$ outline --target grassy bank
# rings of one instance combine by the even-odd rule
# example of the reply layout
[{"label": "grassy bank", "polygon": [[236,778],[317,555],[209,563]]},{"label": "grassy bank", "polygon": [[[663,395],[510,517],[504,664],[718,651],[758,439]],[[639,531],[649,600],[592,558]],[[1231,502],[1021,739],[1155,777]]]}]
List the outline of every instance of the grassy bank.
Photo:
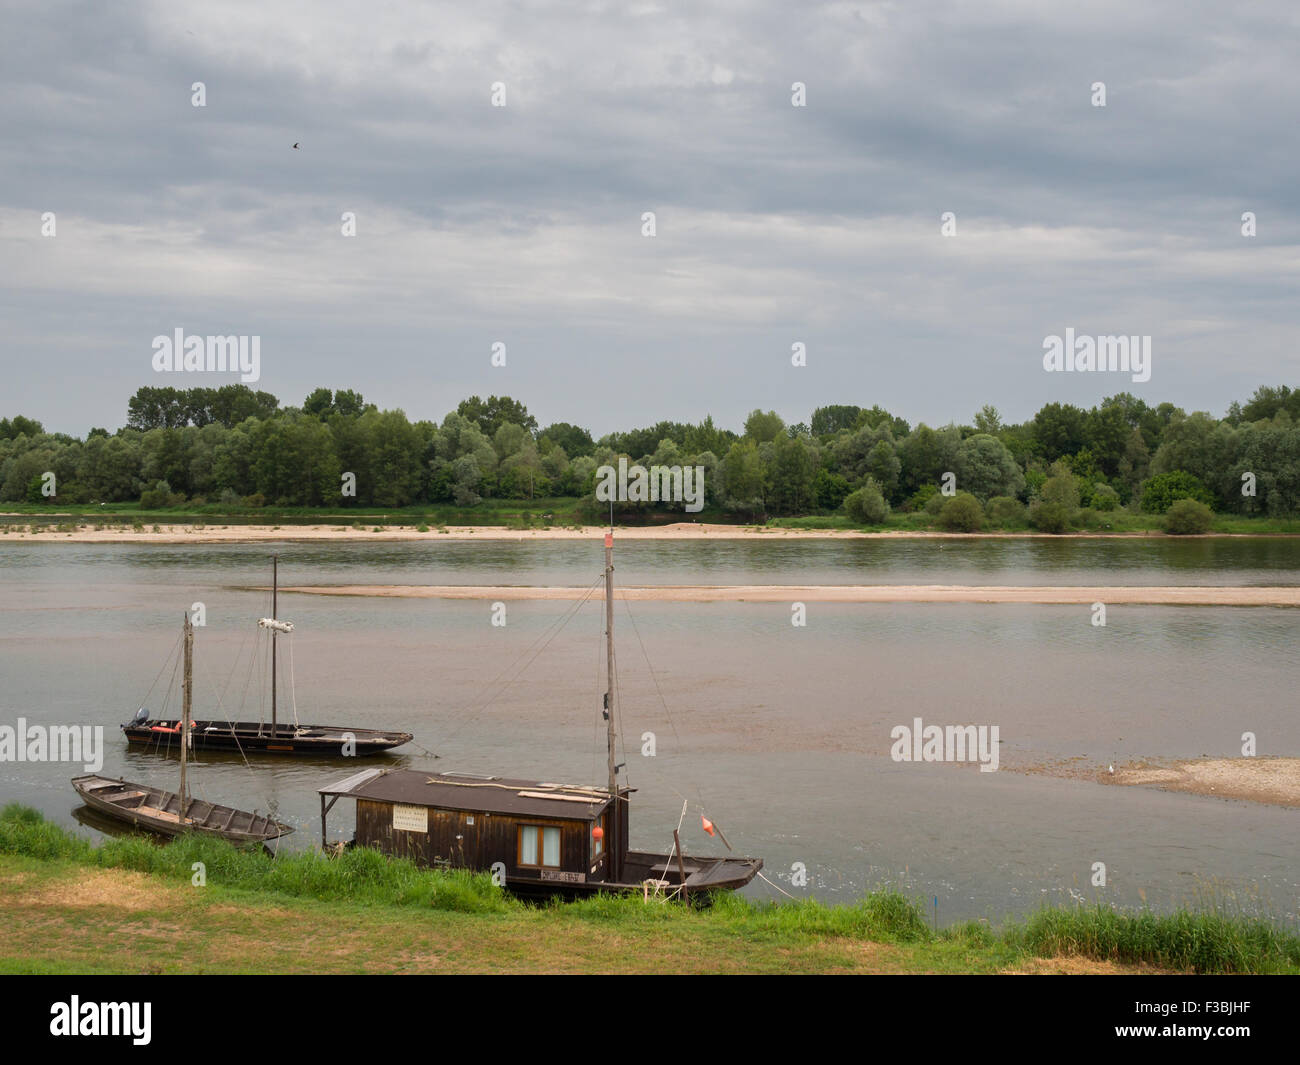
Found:
[{"label": "grassy bank", "polygon": [[[1257,919],[1222,913],[1122,914],[1102,906],[1047,910],[997,929],[973,922],[934,932],[919,905],[895,892],[874,892],[852,905],[828,906],[809,901],[760,904],[726,894],[705,911],[614,896],[536,908],[495,889],[487,877],[458,872],[430,872],[359,848],[333,860],[312,852],[272,858],[214,840],[189,838],[162,846],[140,837],[110,840],[95,848],[27,809],[11,805],[0,812],[0,899],[9,918],[0,937],[0,971],[14,973],[69,972],[956,972],[1300,972],[1300,938]],[[194,886],[195,863],[203,863],[207,884]]]}]

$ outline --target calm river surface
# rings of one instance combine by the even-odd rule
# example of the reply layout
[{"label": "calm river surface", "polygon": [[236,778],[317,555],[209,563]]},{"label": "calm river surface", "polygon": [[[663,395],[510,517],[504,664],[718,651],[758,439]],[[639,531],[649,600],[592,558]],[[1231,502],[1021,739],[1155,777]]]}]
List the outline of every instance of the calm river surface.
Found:
[{"label": "calm river surface", "polygon": [[[787,604],[639,602],[616,607],[622,727],[634,796],[632,846],[667,850],[686,799],[685,845],[702,854],[721,846],[699,830],[702,807],[739,852],[764,857],[766,874],[788,891],[843,901],[880,884],[900,887],[938,907],[940,922],[1015,914],[1080,897],[1163,908],[1207,894],[1296,923],[1300,901],[1300,811],[1018,772],[1075,758],[1086,768],[1143,757],[1239,756],[1242,731],[1257,734],[1260,754],[1300,754],[1296,612],[1277,608],[1110,607],[1106,628],[1093,628],[1087,607],[965,604],[808,604],[807,627],[794,628]],[[102,545],[0,543],[0,723],[103,724],[106,772],[176,787],[176,760],[128,751],[117,726],[142,706],[175,713],[180,700],[166,666],[191,603],[205,604],[207,625],[196,630],[195,716],[257,718],[269,712],[265,667],[253,661],[257,621],[268,610],[269,554],[279,551],[282,583],[591,585],[602,573],[600,541],[437,541],[398,544]],[[379,763],[595,783],[603,780],[601,603],[589,602],[555,635],[551,630],[576,604],[566,601],[509,602],[505,627],[492,626],[490,602],[281,595],[279,615],[297,626],[283,644],[282,709],[306,722],[408,729],[419,744]],[[615,577],[623,584],[743,584],[1294,585],[1300,582],[1299,540],[952,540],[618,542]],[[320,840],[317,788],[356,770],[356,762],[204,756],[191,777],[196,795],[277,814],[299,829],[283,845],[302,848]],[[889,731],[920,716],[926,724],[990,724],[1000,728],[1001,771],[891,761]],[[93,837],[68,782],[80,766],[0,762],[0,801],[22,801]],[[331,837],[351,835],[352,803],[340,802],[331,816]],[[1106,863],[1108,887],[1090,887],[1092,864]],[[642,733],[655,733],[656,757],[641,756]],[[790,883],[795,862],[807,867],[807,888]],[[775,897],[760,881],[748,893]]]}]

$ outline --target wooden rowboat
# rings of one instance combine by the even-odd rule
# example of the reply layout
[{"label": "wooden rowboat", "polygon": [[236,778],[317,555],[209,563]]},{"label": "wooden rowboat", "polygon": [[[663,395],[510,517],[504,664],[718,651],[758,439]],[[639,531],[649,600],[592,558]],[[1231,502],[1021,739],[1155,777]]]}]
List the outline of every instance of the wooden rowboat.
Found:
[{"label": "wooden rowboat", "polygon": [[190,831],[217,836],[235,842],[265,842],[293,832],[293,828],[265,816],[193,798],[189,800],[184,821],[180,817],[180,794],[148,785],[94,775],[72,778],[72,784],[87,806],[112,818],[161,835],[176,836]]}]

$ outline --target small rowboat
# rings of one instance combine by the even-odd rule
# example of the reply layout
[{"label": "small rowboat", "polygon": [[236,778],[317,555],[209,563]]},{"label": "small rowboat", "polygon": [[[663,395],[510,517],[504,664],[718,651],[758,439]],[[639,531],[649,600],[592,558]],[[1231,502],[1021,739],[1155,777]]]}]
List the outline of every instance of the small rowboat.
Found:
[{"label": "small rowboat", "polygon": [[292,832],[293,828],[265,816],[193,798],[189,800],[183,822],[180,816],[180,794],[148,785],[94,775],[74,777],[71,784],[88,806],[114,819],[166,836],[176,836],[188,831],[217,836],[235,842],[266,842]]},{"label": "small rowboat", "polygon": [[174,730],[180,754],[179,790],[175,793],[153,786],[92,774],[73,778],[71,783],[88,807],[115,820],[166,836],[177,836],[190,831],[215,836],[235,842],[264,842],[288,834],[293,828],[265,816],[192,798],[187,785],[188,752],[193,748],[192,693],[193,670],[192,661],[194,634],[191,619],[186,614],[183,630],[183,713]]}]

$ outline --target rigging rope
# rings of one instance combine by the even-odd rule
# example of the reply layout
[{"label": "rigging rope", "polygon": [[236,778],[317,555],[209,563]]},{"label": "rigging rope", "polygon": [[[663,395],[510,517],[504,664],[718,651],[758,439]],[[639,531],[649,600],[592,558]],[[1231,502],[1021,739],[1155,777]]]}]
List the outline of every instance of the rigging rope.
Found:
[{"label": "rigging rope", "polygon": [[[295,676],[293,652],[293,641],[289,640],[289,655],[290,677],[291,699],[295,729],[301,729],[296,704],[296,695]],[[277,638],[272,632],[272,639]]]},{"label": "rigging rope", "polygon": [[[604,575],[588,588],[584,596],[570,607],[526,648],[520,657],[505,667],[487,686],[487,693],[482,702],[465,712],[459,724],[444,734],[444,743],[457,735],[510,686],[517,681],[522,674],[548,646],[591,597]],[[504,677],[513,670],[514,675],[503,681]],[[526,661],[520,661],[531,654]],[[545,638],[545,643],[537,644]]]},{"label": "rigging rope", "polygon": [[144,700],[138,704],[138,707],[146,707],[149,699],[166,669],[168,664],[171,660],[171,655],[177,653],[178,647],[183,636],[183,635],[177,637],[154,680],[146,694]]}]

